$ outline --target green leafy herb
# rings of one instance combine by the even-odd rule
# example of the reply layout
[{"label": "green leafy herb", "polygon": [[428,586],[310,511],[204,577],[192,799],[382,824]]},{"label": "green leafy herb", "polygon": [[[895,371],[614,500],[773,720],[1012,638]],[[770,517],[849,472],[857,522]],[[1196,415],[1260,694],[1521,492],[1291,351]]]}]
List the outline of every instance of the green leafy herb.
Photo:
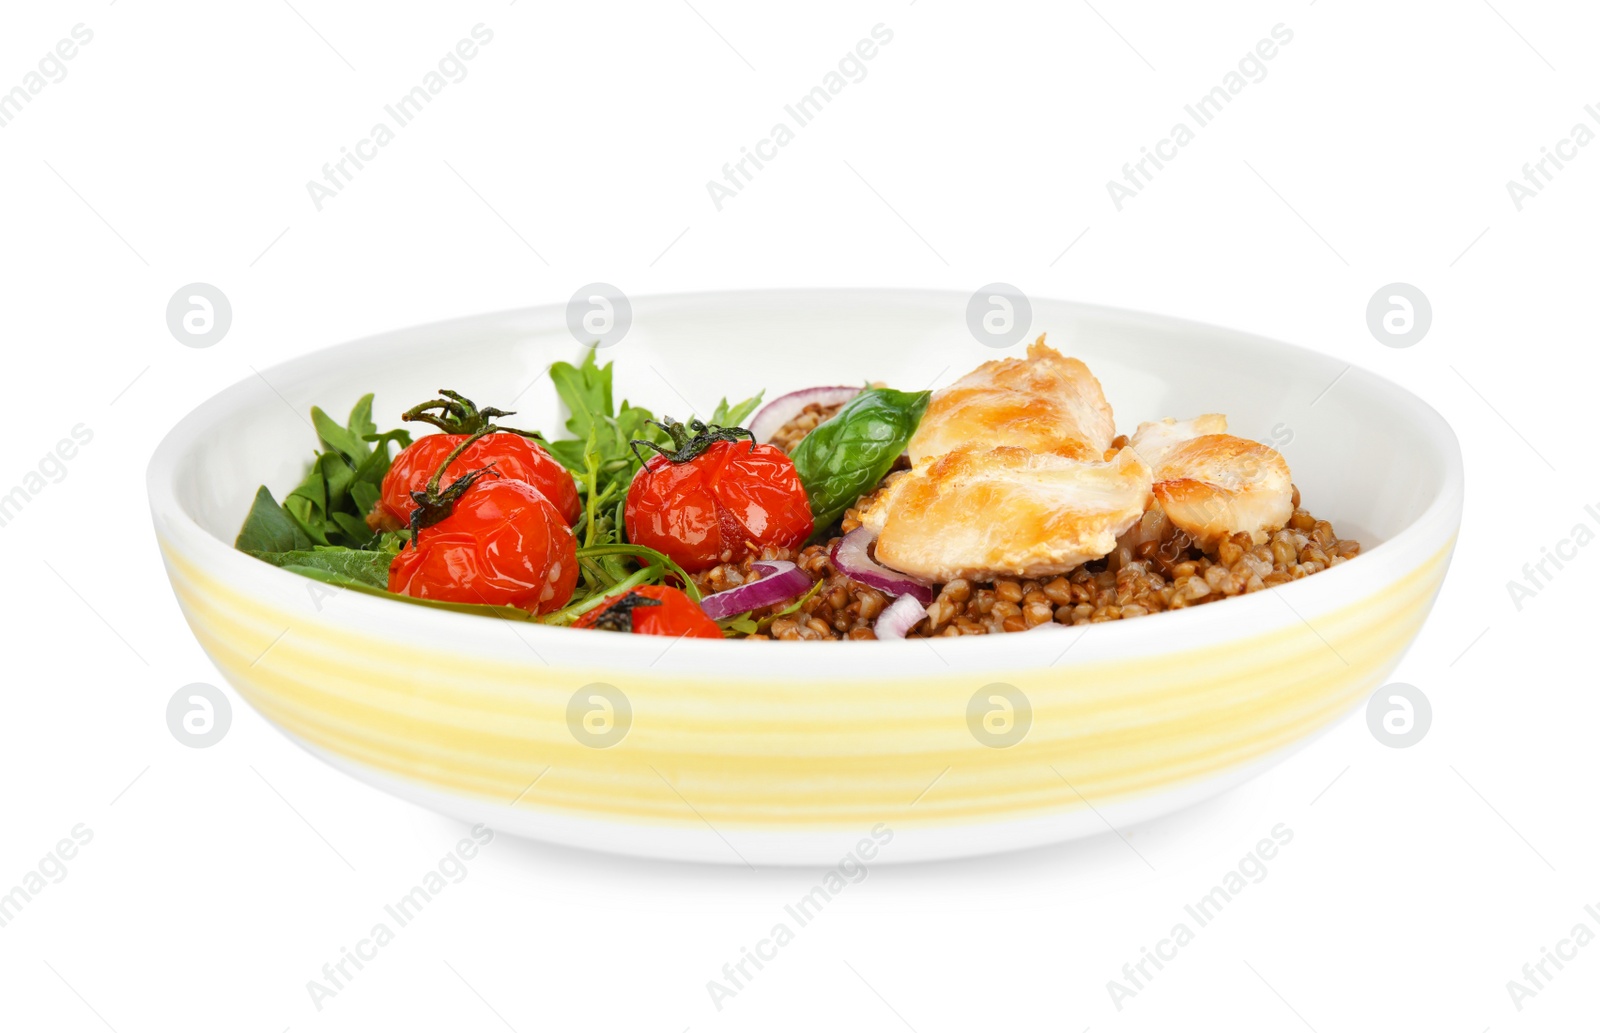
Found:
[{"label": "green leafy herb", "polygon": [[375,505],[391,461],[390,442],[403,447],[411,441],[405,429],[378,433],[371,417],[373,395],[360,398],[342,427],[318,408],[311,409],[312,424],[325,451],[317,454],[304,478],[279,505],[267,487],[260,487],[235,543],[236,548],[273,565],[332,584],[379,590],[387,588],[389,564],[408,535],[397,533],[377,535],[365,523],[365,515]]},{"label": "green leafy herb", "polygon": [[730,405],[726,398],[722,399],[707,422],[710,426],[729,427],[742,427],[746,419],[755,412],[762,399],[764,391],[735,405]]},{"label": "green leafy herb", "polygon": [[[364,520],[380,499],[381,485],[392,459],[390,442],[404,449],[412,439],[403,428],[379,433],[372,419],[372,395],[359,400],[342,426],[317,407],[310,414],[321,447],[300,483],[279,503],[267,488],[260,488],[235,543],[239,549],[275,566],[339,587],[438,608],[526,621],[566,625],[621,590],[671,580],[696,602],[701,595],[685,570],[658,551],[626,542],[622,524],[627,490],[642,461],[632,442],[668,445],[673,442],[650,410],[626,402],[614,405],[612,364],[597,365],[592,349],[579,364],[554,363],[549,374],[568,412],[568,438],[554,441],[534,432],[515,431],[538,439],[573,475],[585,502],[578,528],[581,583],[565,607],[542,618],[516,608],[424,600],[387,592],[389,565],[411,536],[407,531],[373,534]],[[507,414],[491,409],[477,410],[453,392],[440,392],[447,397],[406,414],[449,430],[459,429],[447,419],[459,409],[464,420]],[[711,416],[711,424],[733,428],[746,421],[762,401],[759,394],[735,404],[721,399]]]},{"label": "green leafy herb", "polygon": [[384,535],[384,539],[395,539],[396,546],[376,549],[353,549],[345,547],[329,547],[271,552],[251,551],[251,555],[277,566],[308,576],[312,576],[338,584],[356,582],[383,589],[387,589],[389,568],[403,535]]},{"label": "green leafy herb", "polygon": [[545,442],[551,454],[574,474],[585,500],[583,522],[585,546],[620,541],[620,527],[613,513],[639,465],[629,444],[633,440],[667,441],[666,436],[648,422],[655,420],[652,411],[623,402],[619,411],[613,407],[613,365],[597,366],[592,349],[578,366],[559,361],[551,366],[550,376],[570,415],[565,425],[572,438]]},{"label": "green leafy herb", "polygon": [[[365,395],[356,404],[342,427],[318,407],[311,408],[312,423],[324,451],[318,453],[302,481],[285,498],[279,512],[292,525],[299,537],[284,537],[283,523],[267,513],[275,504],[264,487],[260,491],[235,546],[249,552],[283,552],[293,548],[324,546],[362,547],[371,543],[375,534],[365,525],[365,516],[377,499],[391,460],[389,442],[403,448],[410,443],[410,434],[401,428],[379,434],[371,418],[373,395]],[[274,547],[261,547],[261,542],[253,536],[272,531]]]},{"label": "green leafy herb", "polygon": [[[680,583],[683,591],[696,603],[700,602],[701,595],[697,587],[682,567],[664,554],[645,546],[625,543],[580,548],[577,553],[580,561],[597,558],[626,558],[637,564],[647,564],[673,574]],[[610,586],[606,592],[614,591],[616,586]]]},{"label": "green leafy herb", "polygon": [[317,567],[290,567],[283,568],[319,581],[366,594],[432,608],[530,623],[540,623],[540,618],[525,610],[510,606],[464,603],[422,598],[393,593],[365,582],[345,577]]},{"label": "green leafy herb", "polygon": [[273,496],[268,488],[262,486],[258,490],[253,503],[235,543],[236,548],[253,553],[273,553],[307,549],[311,548],[311,541]]},{"label": "green leafy herb", "polygon": [[754,634],[759,631],[759,626],[750,616],[748,612],[716,622],[723,632],[725,637],[735,637]]},{"label": "green leafy herb", "polygon": [[[614,481],[629,482],[641,464],[631,448],[631,441],[639,440],[662,444],[670,444],[670,438],[656,423],[657,417],[648,409],[623,401],[619,409],[613,408],[613,363],[597,366],[594,349],[588,352],[579,366],[559,361],[550,367],[550,376],[569,414],[566,426],[571,438],[563,440],[548,440],[545,447],[581,480],[593,465],[596,475],[596,494],[601,496]],[[713,425],[732,427],[740,425],[760,405],[762,393],[733,405],[722,398],[709,421]],[[626,492],[611,492],[615,498]]]},{"label": "green leafy herb", "polygon": [[804,605],[818,594],[823,586],[826,579],[819,579],[809,590],[791,604],[781,610],[776,611],[761,619],[757,625],[757,630],[764,633],[769,629],[774,621],[781,617],[789,616],[800,611]]},{"label": "green leafy herb", "polygon": [[807,492],[813,514],[815,534],[826,531],[859,497],[877,485],[902,453],[921,420],[932,393],[927,391],[913,393],[870,387],[848,402],[830,419],[813,429],[790,454]]},{"label": "green leafy herb", "polygon": [[[613,364],[597,365],[592,348],[578,365],[558,361],[550,367],[550,377],[570,416],[565,424],[571,438],[544,442],[554,457],[573,472],[584,499],[584,512],[579,525],[582,581],[570,604],[559,616],[616,590],[617,586],[637,572],[633,569],[651,561],[631,545],[617,551],[601,551],[599,547],[623,544],[622,514],[628,488],[642,463],[631,444],[636,441],[669,446],[672,440],[651,411],[624,401],[614,408]],[[713,422],[732,427],[747,418],[761,402],[761,394],[733,405],[723,398],[713,413]],[[680,576],[691,595],[694,588],[680,570],[670,570]]]}]

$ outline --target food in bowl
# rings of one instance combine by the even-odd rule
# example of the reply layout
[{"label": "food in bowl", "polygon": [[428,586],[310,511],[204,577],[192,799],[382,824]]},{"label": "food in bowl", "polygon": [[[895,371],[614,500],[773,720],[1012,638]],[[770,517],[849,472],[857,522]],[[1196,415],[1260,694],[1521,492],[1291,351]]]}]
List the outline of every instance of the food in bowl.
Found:
[{"label": "food in bowl", "polygon": [[[1461,451],[1447,423],[1416,395],[1357,366],[1284,343],[1168,318],[1034,298],[1032,320],[1094,372],[1130,439],[1139,422],[1224,411],[1232,433],[1282,450],[1308,508],[1363,545],[1357,560],[1300,580],[1177,613],[1062,633],[789,649],[490,620],[291,576],[230,547],[260,482],[283,500],[311,459],[304,413],[313,402],[350,403],[376,390],[380,427],[442,385],[521,413],[494,422],[573,438],[542,374],[573,345],[564,303],[410,328],[310,353],[234,384],[184,417],[156,450],[147,476],[155,536],[182,613],[217,669],[258,716],[345,774],[469,824],[482,821],[508,834],[597,850],[731,864],[831,865],[871,822],[896,830],[889,864],[997,852],[1102,834],[1172,813],[1257,776],[1368,700],[1420,633],[1447,572],[1462,513]],[[658,402],[683,420],[695,401],[707,422],[718,396],[875,381],[913,391],[940,375],[939,387],[988,358],[1025,354],[982,350],[966,333],[967,292],[806,290],[635,298],[631,337],[596,356],[615,358],[617,398]],[[1014,701],[1008,737],[997,741],[1004,699]]]},{"label": "food in bowl", "polygon": [[612,365],[554,363],[549,372],[569,415],[562,439],[500,423],[515,413],[479,406],[450,390],[401,414],[440,431],[415,438],[404,428],[378,433],[366,395],[342,426],[314,407],[312,419],[323,450],[281,504],[262,486],[235,546],[276,566],[334,584],[418,603],[577,628],[649,635],[806,640],[881,639],[1002,633],[1132,618],[1268,589],[1345,562],[1361,549],[1303,508],[1286,459],[1269,445],[1229,434],[1225,416],[1163,417],[1121,435],[1100,383],[1084,363],[1053,350],[1041,335],[1024,357],[989,361],[940,391],[905,392],[881,386],[805,388],[761,406],[761,395],[682,422],[612,398]]}]

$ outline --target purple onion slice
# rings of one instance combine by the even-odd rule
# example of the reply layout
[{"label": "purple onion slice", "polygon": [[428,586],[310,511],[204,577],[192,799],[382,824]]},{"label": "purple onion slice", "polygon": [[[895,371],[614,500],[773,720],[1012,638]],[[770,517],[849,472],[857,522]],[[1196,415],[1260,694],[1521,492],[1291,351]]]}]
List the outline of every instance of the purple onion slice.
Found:
[{"label": "purple onion slice", "polygon": [[879,615],[874,627],[876,637],[881,640],[904,639],[911,629],[921,620],[928,616],[926,606],[908,593],[899,597]]},{"label": "purple onion slice", "polygon": [[932,602],[932,587],[929,582],[892,570],[877,563],[870,555],[869,548],[876,538],[876,534],[862,526],[846,535],[836,543],[831,553],[832,562],[842,572],[852,579],[893,596],[910,596],[925,607]]},{"label": "purple onion slice", "polygon": [[752,563],[752,569],[762,575],[759,579],[704,597],[701,601],[702,610],[713,620],[721,620],[743,613],[789,600],[806,593],[814,585],[811,577],[792,562],[779,560],[763,560]]},{"label": "purple onion slice", "polygon": [[762,408],[749,423],[748,427],[758,443],[768,443],[779,429],[799,415],[808,405],[817,404],[825,407],[844,404],[861,392],[861,387],[825,386],[809,388],[787,394],[774,399]]}]

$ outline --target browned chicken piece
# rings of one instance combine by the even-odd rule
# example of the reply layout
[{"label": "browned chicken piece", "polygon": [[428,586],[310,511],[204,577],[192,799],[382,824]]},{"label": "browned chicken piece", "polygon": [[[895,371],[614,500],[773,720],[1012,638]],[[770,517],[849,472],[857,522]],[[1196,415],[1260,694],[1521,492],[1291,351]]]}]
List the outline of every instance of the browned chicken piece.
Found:
[{"label": "browned chicken piece", "polygon": [[1224,433],[1227,419],[1219,414],[1209,414],[1187,421],[1166,420],[1140,425],[1130,444],[1153,468],[1152,494],[1170,521],[1206,548],[1235,533],[1248,533],[1258,545],[1272,532],[1282,528],[1293,514],[1291,472],[1282,455],[1267,445]]},{"label": "browned chicken piece", "polygon": [[1114,549],[1118,536],[1140,519],[1150,496],[1151,470],[1131,447],[1120,450],[1108,462],[1087,446],[1073,441],[1057,452],[1034,452],[1013,445],[993,448],[971,445],[923,461],[890,482],[861,516],[862,524],[877,532],[876,559],[894,569],[938,583],[960,578],[989,580],[997,576],[1036,578],[1065,573]]},{"label": "browned chicken piece", "polygon": [[1152,468],[1157,467],[1168,451],[1200,435],[1226,433],[1228,426],[1225,415],[1212,413],[1179,422],[1169,417],[1160,421],[1140,423],[1129,443]]},{"label": "browned chicken piece", "polygon": [[1046,345],[1043,334],[1030,347],[1026,359],[1014,358],[986,362],[934,396],[907,450],[913,463],[949,452],[968,443],[980,443],[985,447],[1014,446],[1047,453],[1075,441],[1103,454],[1115,435],[1112,410],[1098,381],[1081,360],[1065,357]]}]

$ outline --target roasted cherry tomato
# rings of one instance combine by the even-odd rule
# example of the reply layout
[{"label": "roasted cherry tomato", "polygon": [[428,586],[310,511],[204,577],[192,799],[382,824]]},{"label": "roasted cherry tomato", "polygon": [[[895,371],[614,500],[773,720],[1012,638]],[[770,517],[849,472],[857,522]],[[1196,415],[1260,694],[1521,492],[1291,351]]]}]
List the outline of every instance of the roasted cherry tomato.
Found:
[{"label": "roasted cherry tomato", "polygon": [[[529,484],[481,470],[465,475],[468,486],[448,502],[448,515],[419,529],[414,537],[390,564],[388,591],[420,598],[454,602],[512,606],[543,615],[568,603],[578,579],[576,539],[566,520],[547,497]],[[445,493],[456,491],[459,480]]]},{"label": "roasted cherry tomato", "polygon": [[[446,484],[470,471],[491,465],[502,478],[521,481],[533,487],[549,499],[569,526],[577,521],[582,509],[573,476],[536,442],[514,432],[488,433],[467,447],[442,475]],[[380,498],[368,523],[377,529],[392,530],[406,526],[417,505],[410,493],[423,490],[452,450],[468,439],[469,435],[444,433],[422,437],[398,453],[383,481]]]},{"label": "roasted cherry tomato", "polygon": [[609,597],[596,608],[584,614],[574,623],[575,627],[590,628],[674,637],[724,638],[720,628],[681,590],[663,585],[644,585]]},{"label": "roasted cherry tomato", "polygon": [[636,473],[627,494],[624,516],[628,541],[661,551],[692,573],[759,554],[764,547],[798,549],[812,533],[813,521],[807,494],[791,459],[779,448],[746,440],[748,431],[708,427],[694,420],[687,428],[668,419],[662,425],[674,439],[674,450],[652,445],[658,452]]}]

